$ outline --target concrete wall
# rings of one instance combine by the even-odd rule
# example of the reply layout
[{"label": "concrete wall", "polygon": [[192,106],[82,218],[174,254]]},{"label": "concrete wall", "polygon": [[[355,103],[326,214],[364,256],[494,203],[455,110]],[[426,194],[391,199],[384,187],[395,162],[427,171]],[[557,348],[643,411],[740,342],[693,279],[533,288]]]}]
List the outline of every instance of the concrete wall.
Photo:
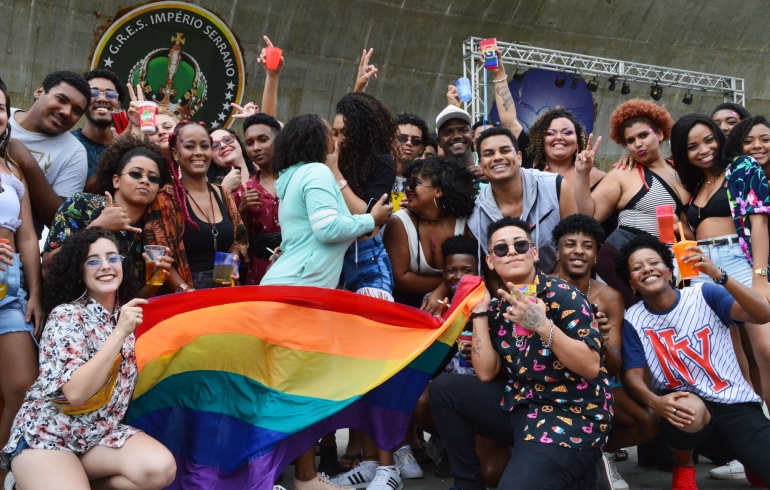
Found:
[{"label": "concrete wall", "polygon": [[[753,113],[770,113],[770,86],[767,82],[770,2],[763,0],[547,0],[197,0],[193,2],[220,15],[238,37],[245,54],[248,87],[244,100],[260,101],[265,72],[256,64],[264,33],[285,52],[286,64],[280,83],[279,118],[284,120],[301,113],[314,112],[326,117],[332,116],[335,102],[353,85],[359,55],[364,47],[375,47],[374,62],[381,70],[368,91],[385,102],[394,113],[408,109],[421,115],[430,123],[445,104],[446,85],[462,74],[461,42],[470,36],[495,37],[502,41],[530,43],[535,46],[746,78],[747,108]],[[86,71],[96,42],[119,10],[147,3],[130,0],[0,0],[0,29],[7,34],[0,39],[0,74],[11,90],[15,106],[29,106],[32,92],[47,73],[59,69]],[[682,104],[683,90],[665,89],[662,100],[676,117],[688,112],[709,112],[722,98],[696,93],[692,106]],[[607,122],[614,107],[625,99],[618,90],[608,93],[605,79],[596,93],[598,133],[608,134]],[[622,153],[618,146],[610,142],[601,150],[605,162]],[[649,85],[632,84],[632,95],[649,97]]]}]

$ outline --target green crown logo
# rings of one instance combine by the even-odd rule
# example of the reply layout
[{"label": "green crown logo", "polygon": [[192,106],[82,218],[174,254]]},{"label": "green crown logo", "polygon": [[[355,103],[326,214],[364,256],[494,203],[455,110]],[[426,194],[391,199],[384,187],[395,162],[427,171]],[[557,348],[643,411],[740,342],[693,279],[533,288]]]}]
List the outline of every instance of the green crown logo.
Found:
[{"label": "green crown logo", "polygon": [[169,49],[162,48],[151,51],[141,60],[135,64],[130,73],[129,78],[134,86],[139,85],[145,95],[145,99],[154,101],[160,106],[165,106],[176,114],[182,119],[190,119],[203,105],[207,98],[207,83],[197,61],[190,55],[182,51],[182,46],[185,41],[181,32],[170,39],[175,44]]}]

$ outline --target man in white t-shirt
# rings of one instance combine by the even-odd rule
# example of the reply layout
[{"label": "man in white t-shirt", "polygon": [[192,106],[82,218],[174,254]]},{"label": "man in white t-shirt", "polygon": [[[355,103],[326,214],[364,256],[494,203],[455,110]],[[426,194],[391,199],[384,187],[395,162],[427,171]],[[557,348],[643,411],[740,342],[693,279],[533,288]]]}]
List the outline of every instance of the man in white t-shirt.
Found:
[{"label": "man in white t-shirt", "polygon": [[[83,76],[69,71],[58,71],[48,75],[34,93],[35,101],[27,112],[13,108],[10,120],[11,136],[24,144],[34,157],[34,164],[28,156],[15,159],[22,169],[28,184],[38,235],[43,225],[50,224],[56,212],[65,199],[84,188],[88,169],[87,154],[80,142],[69,132],[84,113],[90,101],[90,88]],[[11,158],[16,156],[12,145]]]}]

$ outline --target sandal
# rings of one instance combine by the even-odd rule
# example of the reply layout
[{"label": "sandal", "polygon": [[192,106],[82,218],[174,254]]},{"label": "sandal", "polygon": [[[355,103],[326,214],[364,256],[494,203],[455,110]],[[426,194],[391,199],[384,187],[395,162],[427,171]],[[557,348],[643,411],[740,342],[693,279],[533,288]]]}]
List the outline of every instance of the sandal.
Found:
[{"label": "sandal", "polygon": [[621,462],[625,461],[629,459],[629,452],[625,449],[619,449],[614,452],[615,462]]},{"label": "sandal", "polygon": [[360,454],[350,455],[346,454],[340,457],[338,461],[339,468],[341,473],[346,472],[354,468],[363,460],[363,456],[359,453]]}]

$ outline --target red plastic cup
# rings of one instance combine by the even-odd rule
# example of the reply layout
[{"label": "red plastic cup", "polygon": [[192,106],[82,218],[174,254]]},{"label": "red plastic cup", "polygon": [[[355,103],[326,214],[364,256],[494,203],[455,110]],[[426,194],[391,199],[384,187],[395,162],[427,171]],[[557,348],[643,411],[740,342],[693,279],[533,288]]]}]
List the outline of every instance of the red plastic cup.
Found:
[{"label": "red plastic cup", "polygon": [[150,101],[139,102],[139,111],[141,124],[140,128],[142,133],[156,133],[156,121],[157,103]]},{"label": "red plastic cup", "polygon": [[126,110],[120,109],[121,110],[112,111],[112,117],[115,128],[118,134],[122,134],[128,126],[129,122]]},{"label": "red plastic cup", "polygon": [[280,63],[282,55],[282,49],[277,47],[271,47],[265,47],[265,55],[266,61],[265,65],[268,70],[276,70]]},{"label": "red plastic cup", "polygon": [[667,244],[672,244],[675,242],[674,229],[674,214],[673,205],[656,205],[656,214],[658,222],[660,241]]}]

